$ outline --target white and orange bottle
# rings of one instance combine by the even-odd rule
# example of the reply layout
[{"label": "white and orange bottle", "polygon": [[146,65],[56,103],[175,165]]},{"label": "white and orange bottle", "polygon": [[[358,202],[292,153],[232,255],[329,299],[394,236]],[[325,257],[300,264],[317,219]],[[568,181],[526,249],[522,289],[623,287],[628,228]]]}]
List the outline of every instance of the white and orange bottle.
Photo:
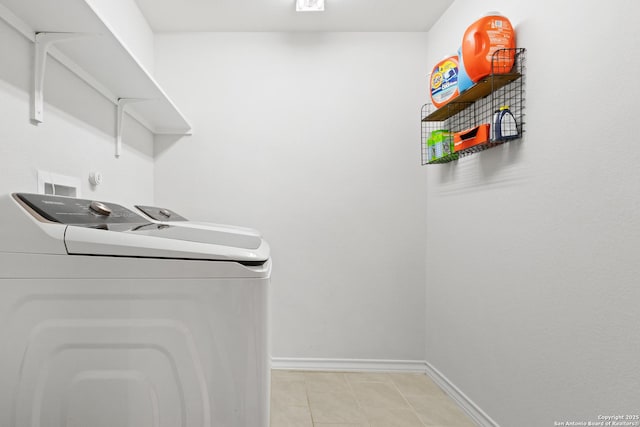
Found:
[{"label": "white and orange bottle", "polygon": [[[514,62],[515,51],[505,51],[500,49],[513,49],[517,46],[515,32],[509,20],[498,12],[490,12],[469,26],[464,34],[461,49],[461,59],[466,73],[473,82],[477,82],[490,74],[501,74],[510,72]],[[501,50],[495,57],[494,54],[497,50]]]},{"label": "white and orange bottle", "polygon": [[432,71],[430,79],[430,95],[433,105],[438,108],[444,105],[459,95],[458,86],[458,56],[454,55],[444,59],[436,64]]}]

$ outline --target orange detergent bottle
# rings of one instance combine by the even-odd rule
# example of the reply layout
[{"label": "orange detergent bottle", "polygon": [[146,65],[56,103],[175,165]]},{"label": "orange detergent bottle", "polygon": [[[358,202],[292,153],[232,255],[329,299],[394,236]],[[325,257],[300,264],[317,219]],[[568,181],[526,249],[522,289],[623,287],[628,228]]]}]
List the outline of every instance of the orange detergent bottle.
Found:
[{"label": "orange detergent bottle", "polygon": [[461,50],[462,54],[462,61],[467,74],[472,81],[476,82],[492,73],[497,74],[508,73],[512,68],[515,56],[513,51],[500,51],[492,61],[493,53],[500,49],[512,49],[516,47],[516,39],[514,30],[509,20],[498,12],[490,12],[472,24],[464,33]]},{"label": "orange detergent bottle", "polygon": [[437,109],[459,95],[458,86],[458,59],[457,54],[444,59],[436,64],[432,71],[430,79],[430,96],[433,104]]}]

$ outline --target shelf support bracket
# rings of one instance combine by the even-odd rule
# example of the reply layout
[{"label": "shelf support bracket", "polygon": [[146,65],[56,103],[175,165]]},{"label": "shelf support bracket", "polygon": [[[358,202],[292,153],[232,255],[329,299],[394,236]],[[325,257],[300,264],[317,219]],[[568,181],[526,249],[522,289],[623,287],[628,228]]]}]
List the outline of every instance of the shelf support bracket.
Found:
[{"label": "shelf support bracket", "polygon": [[55,43],[89,36],[91,34],[83,33],[53,32],[35,32],[34,80],[33,105],[33,118],[34,122],[39,123],[43,123],[44,85],[44,80],[47,57],[49,50]]},{"label": "shelf support bracket", "polygon": [[117,103],[117,113],[116,134],[116,138],[115,157],[118,158],[120,157],[122,148],[122,135],[123,119],[126,106],[132,103],[147,101],[149,99],[143,98],[118,98]]}]

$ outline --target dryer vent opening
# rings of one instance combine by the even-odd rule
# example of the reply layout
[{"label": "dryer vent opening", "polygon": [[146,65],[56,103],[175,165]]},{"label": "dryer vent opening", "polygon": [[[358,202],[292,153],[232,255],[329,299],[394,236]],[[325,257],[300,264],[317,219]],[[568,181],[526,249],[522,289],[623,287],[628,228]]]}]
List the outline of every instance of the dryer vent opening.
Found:
[{"label": "dryer vent opening", "polygon": [[38,170],[38,192],[42,194],[63,196],[72,197],[80,197],[80,180],[75,177],[58,174],[40,170]]}]

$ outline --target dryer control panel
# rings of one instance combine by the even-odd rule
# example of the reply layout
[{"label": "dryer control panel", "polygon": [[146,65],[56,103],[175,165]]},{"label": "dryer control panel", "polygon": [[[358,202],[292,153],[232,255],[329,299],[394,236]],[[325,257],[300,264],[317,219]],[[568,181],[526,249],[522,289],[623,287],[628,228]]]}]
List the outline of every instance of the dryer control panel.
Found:
[{"label": "dryer control panel", "polygon": [[95,226],[113,224],[144,224],[149,223],[143,217],[120,205],[112,203],[58,196],[24,193],[18,193],[14,195],[39,215],[49,221],[70,225]]}]

